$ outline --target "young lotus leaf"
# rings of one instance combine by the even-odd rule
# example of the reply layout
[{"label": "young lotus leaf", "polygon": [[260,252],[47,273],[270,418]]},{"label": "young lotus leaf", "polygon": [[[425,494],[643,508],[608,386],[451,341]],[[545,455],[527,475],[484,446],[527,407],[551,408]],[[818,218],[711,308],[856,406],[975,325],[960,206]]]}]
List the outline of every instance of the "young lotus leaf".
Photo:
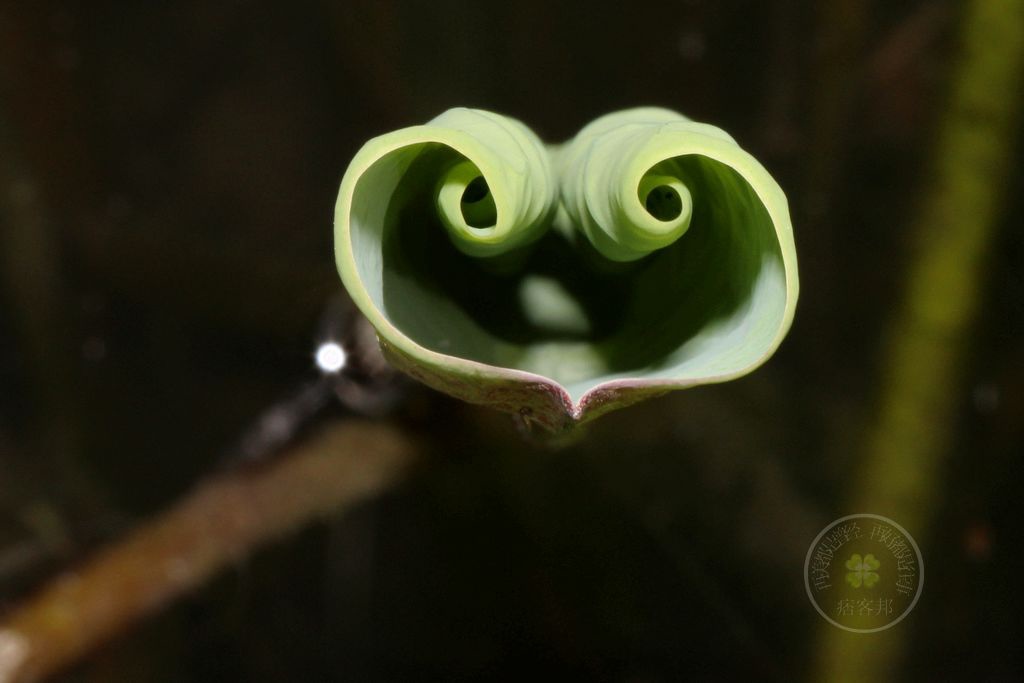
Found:
[{"label": "young lotus leaf", "polygon": [[466,400],[514,412],[556,431],[668,390],[731,379],[752,371],[774,352],[790,326],[798,294],[796,259],[786,197],[768,173],[725,132],[664,109],[642,108],[601,116],[565,145],[547,147],[517,120],[483,110],[452,109],[428,123],[376,137],[358,151],[342,181],[335,217],[336,259],[345,287],[378,332],[382,348],[395,366],[433,387]]}]

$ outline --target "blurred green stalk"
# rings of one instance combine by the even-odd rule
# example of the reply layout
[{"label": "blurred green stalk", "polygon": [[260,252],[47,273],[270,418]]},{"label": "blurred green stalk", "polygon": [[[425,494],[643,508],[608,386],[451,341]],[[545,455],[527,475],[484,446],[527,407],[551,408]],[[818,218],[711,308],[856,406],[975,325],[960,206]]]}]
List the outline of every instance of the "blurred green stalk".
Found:
[{"label": "blurred green stalk", "polygon": [[[949,106],[942,116],[930,176],[913,230],[914,251],[904,290],[888,327],[887,351],[882,362],[879,399],[875,416],[867,428],[859,469],[852,481],[846,509],[850,513],[869,512],[892,517],[920,540],[926,540],[942,495],[944,460],[954,435],[966,345],[983,294],[988,256],[999,224],[1000,210],[1007,193],[1024,84],[1024,0],[973,0],[966,6],[961,25],[961,54],[952,76]],[[822,624],[811,681],[902,681],[900,660],[914,616],[892,629],[875,634],[853,634]],[[926,565],[929,559],[928,547],[923,548]]]}]

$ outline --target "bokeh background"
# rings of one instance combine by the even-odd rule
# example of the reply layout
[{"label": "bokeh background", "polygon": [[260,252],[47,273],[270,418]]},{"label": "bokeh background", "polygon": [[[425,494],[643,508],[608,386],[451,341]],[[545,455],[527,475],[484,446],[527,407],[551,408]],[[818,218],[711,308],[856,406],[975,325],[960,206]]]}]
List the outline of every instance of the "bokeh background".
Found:
[{"label": "bokeh background", "polygon": [[[462,404],[409,384],[387,422],[425,444],[432,455],[412,476],[345,515],[308,525],[253,553],[61,674],[65,681],[521,680],[530,677],[617,681],[840,680],[867,669],[879,681],[1024,680],[1022,571],[1024,415],[1024,147],[1020,138],[1024,17],[1019,0],[680,1],[657,4],[360,0],[114,2],[0,1],[0,615],[223,470],[260,416],[317,379],[313,355],[328,320],[348,305],[332,263],[332,206],[345,165],[364,140],[465,104],[522,118],[547,140],[563,140],[600,113],[642,104],[664,105],[726,129],[770,170],[790,197],[803,288],[792,332],[771,362],[746,379],[660,398],[602,418],[577,442],[558,451],[525,440],[508,417]],[[890,516],[907,526],[923,549],[928,577],[916,611],[894,629],[867,637],[841,634],[813,611],[803,591],[806,547],[828,521],[861,510]],[[347,409],[332,401],[305,422],[346,419]]]}]

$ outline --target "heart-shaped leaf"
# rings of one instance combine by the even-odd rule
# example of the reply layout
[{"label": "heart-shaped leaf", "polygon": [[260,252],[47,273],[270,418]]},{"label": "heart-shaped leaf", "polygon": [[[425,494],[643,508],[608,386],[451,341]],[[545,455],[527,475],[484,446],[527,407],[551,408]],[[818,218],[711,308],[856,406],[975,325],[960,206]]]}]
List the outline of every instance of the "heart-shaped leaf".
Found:
[{"label": "heart-shaped leaf", "polygon": [[556,431],[664,391],[739,377],[761,364],[775,351],[791,324],[798,292],[795,251],[785,195],[761,165],[721,130],[664,109],[644,108],[615,113],[596,120],[565,145],[547,147],[519,121],[481,110],[452,109],[426,124],[375,137],[357,153],[343,179],[336,208],[336,259],[346,289],[378,332],[384,352],[397,367],[429,385],[463,399],[514,412]]}]

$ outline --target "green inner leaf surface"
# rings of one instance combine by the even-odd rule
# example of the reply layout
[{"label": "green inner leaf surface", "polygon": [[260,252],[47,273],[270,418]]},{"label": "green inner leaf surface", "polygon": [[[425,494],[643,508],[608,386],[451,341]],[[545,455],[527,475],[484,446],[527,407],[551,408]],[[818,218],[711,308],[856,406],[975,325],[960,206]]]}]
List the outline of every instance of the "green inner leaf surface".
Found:
[{"label": "green inner leaf surface", "polygon": [[[452,243],[438,207],[438,184],[450,170],[471,161],[442,142],[413,143],[386,153],[366,169],[355,185],[349,219],[354,259],[367,294],[389,322],[420,346],[443,354],[544,375],[564,386],[575,402],[589,390],[609,380],[636,377],[698,383],[754,365],[770,351],[786,313],[786,280],[779,240],[768,212],[749,182],[728,164],[698,153],[669,158],[644,175],[682,179],[693,207],[688,230],[673,243],[627,265],[606,261],[570,227],[549,230],[536,241],[505,254],[484,258],[467,255]],[[485,175],[482,183],[473,178],[460,187],[458,196],[466,223],[501,221],[501,206],[482,204],[495,188]],[[680,194],[670,186],[656,184],[638,199],[657,220],[671,220],[680,213]]]}]

